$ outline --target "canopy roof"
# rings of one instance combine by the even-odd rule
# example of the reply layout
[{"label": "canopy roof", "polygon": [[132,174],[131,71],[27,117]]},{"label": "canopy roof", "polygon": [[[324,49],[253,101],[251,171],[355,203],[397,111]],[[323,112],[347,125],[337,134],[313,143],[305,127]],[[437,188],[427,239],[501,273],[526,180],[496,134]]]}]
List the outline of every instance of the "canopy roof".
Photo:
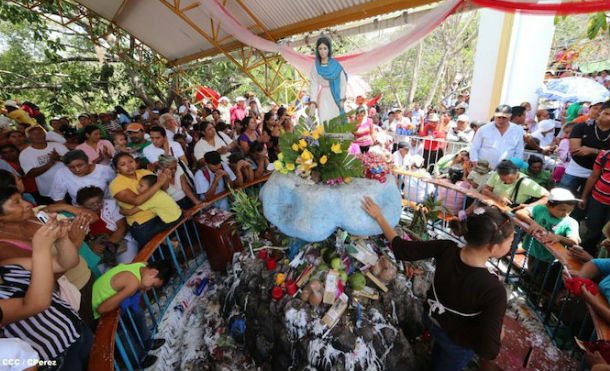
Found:
[{"label": "canopy roof", "polygon": [[[78,0],[76,1],[103,17],[113,22],[164,57],[173,65],[178,65],[200,58],[239,48],[242,44],[223,32],[208,14],[200,2],[195,0]],[[264,37],[271,40],[279,40],[293,35],[322,29],[328,27],[392,12],[411,8],[434,2],[429,0],[244,0],[224,0],[223,4],[232,15],[243,25]]]}]

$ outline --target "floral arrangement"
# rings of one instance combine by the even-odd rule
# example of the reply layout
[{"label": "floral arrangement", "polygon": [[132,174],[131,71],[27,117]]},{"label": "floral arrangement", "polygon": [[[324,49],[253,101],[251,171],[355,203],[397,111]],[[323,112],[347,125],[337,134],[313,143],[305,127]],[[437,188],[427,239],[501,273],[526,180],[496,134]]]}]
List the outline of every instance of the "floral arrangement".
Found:
[{"label": "floral arrangement", "polygon": [[316,182],[323,182],[329,184],[349,183],[353,177],[363,177],[364,168],[361,161],[347,152],[349,148],[355,124],[342,124],[340,117],[331,120],[319,126],[301,116],[300,122],[296,125],[293,133],[285,133],[280,138],[280,146],[281,152],[278,156],[278,160],[274,162],[274,166],[277,171],[285,174],[292,172],[301,177]]},{"label": "floral arrangement", "polygon": [[385,157],[373,152],[369,152],[354,155],[359,159],[360,159],[365,169],[364,172],[364,176],[369,179],[375,179],[383,183],[387,180],[386,175],[390,173],[391,169],[391,163],[387,161]]}]

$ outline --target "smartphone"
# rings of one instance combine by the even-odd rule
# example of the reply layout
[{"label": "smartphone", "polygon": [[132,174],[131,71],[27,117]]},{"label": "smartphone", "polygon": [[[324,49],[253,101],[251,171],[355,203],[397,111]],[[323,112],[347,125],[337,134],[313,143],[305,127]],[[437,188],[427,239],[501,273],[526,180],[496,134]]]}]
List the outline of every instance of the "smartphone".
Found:
[{"label": "smartphone", "polygon": [[44,224],[46,224],[50,219],[49,215],[45,212],[43,211],[39,211],[36,215],[37,219],[43,223]]}]

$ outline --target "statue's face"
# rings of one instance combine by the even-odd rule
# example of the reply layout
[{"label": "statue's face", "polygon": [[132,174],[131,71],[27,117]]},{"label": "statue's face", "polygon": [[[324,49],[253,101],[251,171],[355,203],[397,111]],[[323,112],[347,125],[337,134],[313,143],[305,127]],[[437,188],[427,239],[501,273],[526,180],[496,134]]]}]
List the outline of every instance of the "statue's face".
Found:
[{"label": "statue's face", "polygon": [[324,59],[328,58],[329,53],[329,49],[327,45],[323,43],[321,43],[318,47],[318,49],[317,50],[320,57],[320,59]]}]

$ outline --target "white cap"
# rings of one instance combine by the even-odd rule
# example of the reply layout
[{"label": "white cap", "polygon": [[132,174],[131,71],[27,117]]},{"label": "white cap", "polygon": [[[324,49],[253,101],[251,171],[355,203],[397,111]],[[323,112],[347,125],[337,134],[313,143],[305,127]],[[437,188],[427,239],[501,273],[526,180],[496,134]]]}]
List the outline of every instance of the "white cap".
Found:
[{"label": "white cap", "polygon": [[219,98],[219,102],[226,101],[226,102],[230,102],[229,98],[225,96],[223,96]]},{"label": "white cap", "polygon": [[440,120],[440,118],[438,114],[434,113],[430,115],[428,119],[429,122],[439,122]]},{"label": "white cap", "polygon": [[546,132],[551,130],[555,128],[555,121],[550,119],[546,119],[539,122],[538,130],[541,132]]},{"label": "white cap", "polygon": [[246,101],[246,98],[242,96],[238,96],[235,100],[236,102],[245,101]]},{"label": "white cap", "polygon": [[468,123],[470,121],[468,116],[464,114],[457,116],[457,121],[460,121]]},{"label": "white cap", "polygon": [[591,107],[598,104],[602,104],[609,100],[607,99],[603,99],[603,100],[600,98],[596,98],[598,99],[592,99],[590,104],[589,106]]},{"label": "white cap", "polygon": [[457,109],[466,109],[466,104],[463,102],[462,102],[455,107]]},{"label": "white cap", "polygon": [[9,107],[20,108],[15,100],[6,100],[4,104],[5,107]]},{"label": "white cap", "polygon": [[569,190],[562,188],[554,188],[549,192],[548,201],[555,202],[580,202],[581,200],[574,197],[574,196]]},{"label": "white cap", "polygon": [[420,167],[422,167],[424,162],[424,158],[420,155],[413,155],[409,157],[409,163],[410,165],[414,165],[419,168]]}]

